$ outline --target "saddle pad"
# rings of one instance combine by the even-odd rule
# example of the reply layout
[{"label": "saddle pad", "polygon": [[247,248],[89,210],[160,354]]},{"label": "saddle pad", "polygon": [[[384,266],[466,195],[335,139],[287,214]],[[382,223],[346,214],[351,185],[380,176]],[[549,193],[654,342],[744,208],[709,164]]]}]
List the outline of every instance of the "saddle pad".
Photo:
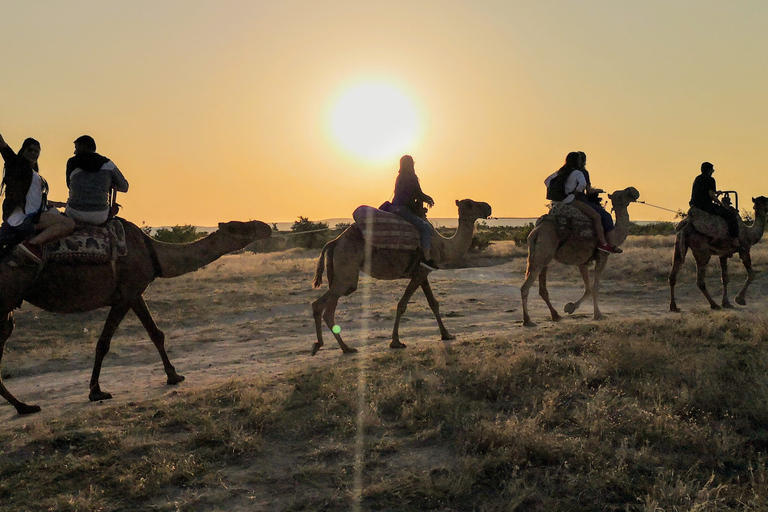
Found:
[{"label": "saddle pad", "polygon": [[353,218],[362,232],[365,239],[370,239],[374,247],[386,249],[413,250],[420,247],[420,233],[416,227],[395,214],[383,211],[373,207],[364,205],[357,208],[353,213]]},{"label": "saddle pad", "polygon": [[554,201],[549,205],[550,211],[539,219],[537,224],[544,220],[551,220],[555,222],[558,236],[573,236],[590,238],[596,236],[591,220],[587,216],[574,206]]},{"label": "saddle pad", "polygon": [[693,206],[689,208],[687,220],[689,218],[695,230],[706,236],[716,239],[728,238],[728,230],[726,220],[714,214],[711,214]]},{"label": "saddle pad", "polygon": [[124,229],[122,223],[114,219],[105,225],[98,226],[83,224],[78,226],[72,234],[64,238],[50,242],[45,246],[47,261],[55,261],[59,263],[80,264],[84,263],[95,264],[108,263],[118,256],[123,256],[127,254],[127,247]]}]

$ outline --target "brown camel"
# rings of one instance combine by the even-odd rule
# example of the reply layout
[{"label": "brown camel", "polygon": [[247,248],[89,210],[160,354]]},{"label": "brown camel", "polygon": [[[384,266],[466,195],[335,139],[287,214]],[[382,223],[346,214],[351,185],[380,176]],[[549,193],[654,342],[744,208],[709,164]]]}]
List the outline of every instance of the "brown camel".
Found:
[{"label": "brown camel", "polygon": [[[545,215],[539,219],[536,226],[528,236],[528,254],[526,278],[521,288],[524,326],[535,326],[529,316],[527,305],[529,290],[535,280],[539,277],[539,293],[549,308],[552,320],[559,320],[560,316],[551,304],[546,286],[546,275],[549,264],[554,260],[567,265],[577,265],[585,285],[584,293],[578,301],[566,304],[565,313],[572,314],[587,297],[593,297],[595,319],[603,318],[598,305],[599,278],[607,262],[609,254],[597,250],[598,242],[593,230],[588,227],[591,223],[584,217],[584,223],[589,231],[588,236],[583,236],[570,230],[559,230],[556,218],[552,215]],[[621,245],[625,240],[629,231],[629,222],[628,205],[639,198],[639,193],[633,186],[609,195],[616,215],[615,229],[605,234],[608,243],[615,246]],[[590,284],[589,265],[595,260],[594,281]],[[573,212],[573,215],[584,215],[579,212]],[[576,210],[573,206],[568,209]]]},{"label": "brown camel", "polygon": [[755,277],[751,261],[750,248],[761,239],[765,227],[768,208],[768,198],[761,196],[752,199],[754,207],[754,223],[748,227],[739,217],[739,248],[734,248],[727,236],[725,220],[713,215],[707,215],[709,223],[713,224],[720,236],[712,237],[699,232],[694,225],[698,221],[688,218],[679,224],[676,237],[672,269],[669,276],[670,292],[670,311],[679,312],[680,310],[676,304],[674,291],[679,271],[684,262],[689,247],[695,259],[697,270],[697,285],[713,309],[721,309],[713,300],[706,287],[706,267],[712,255],[719,256],[721,269],[722,291],[722,307],[733,308],[728,299],[727,286],[729,281],[727,267],[728,260],[737,251],[747,272],[746,281],[735,299],[738,304],[745,305],[746,290]]},{"label": "brown camel", "polygon": [[[119,219],[124,228],[128,250],[127,255],[117,258],[114,269],[110,263],[73,265],[50,261],[41,267],[22,256],[7,253],[0,262],[0,361],[4,345],[14,329],[13,309],[20,306],[24,300],[47,311],[61,313],[72,313],[89,311],[106,306],[110,307],[105,325],[97,343],[89,396],[90,401],[109,399],[112,395],[100,389],[99,376],[103,360],[109,350],[112,337],[128,310],[133,310],[149,334],[161,357],[169,384],[177,384],[185,379],[177,374],[164,349],[164,335],[154,322],[142,294],[156,277],[174,277],[194,271],[226,254],[242,248],[255,240],[270,237],[272,228],[259,221],[221,223],[217,231],[196,242],[185,244],[171,244],[154,241],[135,225],[123,219]],[[0,394],[15,407],[20,415],[41,411],[39,406],[26,404],[16,399],[5,387],[0,378]]]},{"label": "brown camel", "polygon": [[[402,316],[406,310],[408,302],[418,287],[421,287],[434,314],[443,340],[455,339],[446,329],[439,314],[439,306],[428,281],[430,270],[420,266],[414,251],[369,247],[370,252],[367,257],[366,242],[359,227],[354,223],[335,239],[326,244],[319,258],[313,283],[315,290],[321,286],[327,252],[327,262],[329,290],[312,303],[312,308],[316,327],[317,341],[312,348],[312,356],[323,346],[321,319],[324,319],[344,353],[353,353],[358,351],[345,344],[335,327],[335,311],[340,297],[349,295],[357,289],[359,276],[361,271],[376,279],[390,280],[408,278],[410,282],[398,304],[390,348],[406,348],[399,340],[398,328]],[[473,237],[475,221],[480,218],[488,218],[491,214],[491,207],[486,203],[466,199],[456,202],[459,213],[459,224],[456,233],[450,238],[446,238],[433,231],[431,257],[437,265],[456,260],[468,251]]]}]

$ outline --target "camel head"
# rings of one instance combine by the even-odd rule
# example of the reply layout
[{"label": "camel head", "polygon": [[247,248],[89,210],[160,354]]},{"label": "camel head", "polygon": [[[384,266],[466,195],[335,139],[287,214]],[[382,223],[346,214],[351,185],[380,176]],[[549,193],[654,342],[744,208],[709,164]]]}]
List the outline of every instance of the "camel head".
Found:
[{"label": "camel head", "polygon": [[611,201],[614,208],[621,207],[625,207],[629,204],[638,200],[640,195],[636,188],[632,187],[628,187],[627,189],[615,191],[613,194],[609,194],[608,197]]},{"label": "camel head", "polygon": [[764,196],[760,196],[756,198],[753,197],[752,200],[756,216],[767,211],[768,211],[768,199]]},{"label": "camel head", "polygon": [[491,216],[492,210],[490,205],[484,202],[477,202],[470,199],[465,199],[461,200],[455,200],[459,210],[459,219],[469,219],[474,221],[480,218],[487,218]]},{"label": "camel head", "polygon": [[272,230],[270,226],[262,222],[258,221],[241,222],[237,221],[231,221],[224,223],[219,223],[218,233],[234,238],[239,238],[249,242],[252,241],[271,237]]}]

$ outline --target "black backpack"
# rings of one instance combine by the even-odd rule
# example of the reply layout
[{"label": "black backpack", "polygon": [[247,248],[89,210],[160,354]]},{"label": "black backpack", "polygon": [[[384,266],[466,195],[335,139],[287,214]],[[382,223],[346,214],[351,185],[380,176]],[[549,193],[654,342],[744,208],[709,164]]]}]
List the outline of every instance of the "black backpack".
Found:
[{"label": "black backpack", "polygon": [[574,169],[570,169],[564,172],[558,172],[548,185],[547,190],[546,199],[554,201],[563,201],[567,196],[565,189],[566,181]]}]

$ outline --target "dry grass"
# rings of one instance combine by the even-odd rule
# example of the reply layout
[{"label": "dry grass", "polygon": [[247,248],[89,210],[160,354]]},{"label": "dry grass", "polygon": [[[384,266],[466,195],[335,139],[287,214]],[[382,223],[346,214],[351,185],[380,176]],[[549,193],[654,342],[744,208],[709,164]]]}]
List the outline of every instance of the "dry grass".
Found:
[{"label": "dry grass", "polygon": [[[207,387],[184,386],[162,398],[93,407],[81,415],[12,424],[0,430],[0,511],[77,511],[392,510],[405,511],[698,510],[767,510],[768,498],[768,317],[755,309],[715,312],[704,309],[701,297],[690,294],[685,301],[698,304],[685,315],[615,316],[606,321],[574,320],[528,329],[465,330],[455,343],[416,342],[403,352],[365,347],[358,355],[344,357],[328,346],[311,363],[302,358],[276,376],[252,371]],[[309,288],[316,252],[293,252],[225,257],[197,273],[153,284],[147,300],[165,331],[216,331],[174,340],[176,346],[193,349],[206,339],[255,325],[268,337],[292,324],[307,342],[314,334],[307,304],[318,294]],[[59,353],[61,366],[87,366],[104,313],[56,318],[57,327],[40,311],[26,306],[11,341],[13,373],[41,371],[37,358]],[[664,298],[671,249],[661,237],[629,239],[624,254],[608,263],[607,287],[630,286]],[[471,287],[467,305],[442,299],[460,312],[451,325],[480,323],[482,292],[490,282],[464,283],[446,276],[435,292]],[[525,259],[501,246],[495,257],[509,275],[511,295],[516,293]],[[394,301],[385,301],[404,284],[372,283],[376,311],[389,324]],[[575,268],[553,267],[551,282],[579,285]],[[358,293],[346,302],[345,326],[366,310]],[[145,337],[134,319],[121,329],[122,342]],[[430,320],[425,306],[415,304],[408,311],[413,323]],[[760,245],[753,253],[756,266],[764,268],[768,254]],[[764,289],[757,284],[751,301],[759,301]]]}]

